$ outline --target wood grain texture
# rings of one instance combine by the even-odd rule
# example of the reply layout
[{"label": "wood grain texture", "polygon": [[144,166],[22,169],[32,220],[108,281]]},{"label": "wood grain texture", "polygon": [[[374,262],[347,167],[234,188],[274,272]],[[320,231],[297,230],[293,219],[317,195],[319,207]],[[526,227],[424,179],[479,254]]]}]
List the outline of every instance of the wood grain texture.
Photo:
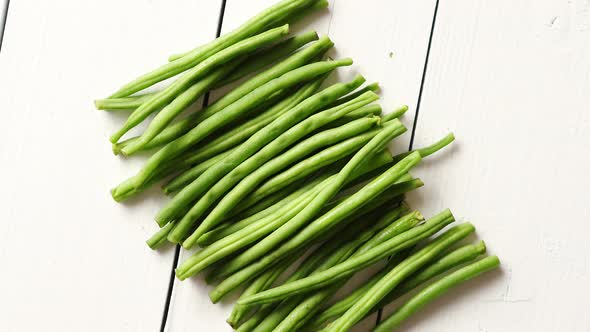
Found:
[{"label": "wood grain texture", "polygon": [[[350,57],[356,62],[349,68],[339,70],[331,79],[348,80],[358,73],[363,74],[368,82],[378,81],[382,85],[381,102],[386,112],[399,104],[409,104],[410,110],[402,120],[411,131],[416,106],[434,7],[434,0],[409,2],[380,0],[369,3],[344,0],[331,0],[329,9],[319,13],[292,27],[293,32],[315,29],[320,35],[328,34],[335,43],[335,49],[330,55],[335,58]],[[201,278],[197,277],[182,282],[175,280],[166,330],[171,332],[192,331],[196,328],[208,331],[231,331],[225,320],[231,311],[235,297],[231,297],[219,304],[212,304],[207,295],[211,289]],[[227,0],[221,32],[227,32],[241,24],[245,19],[276,2],[272,0],[253,0],[249,1]],[[407,150],[410,136],[409,132],[397,141],[394,148],[398,150]],[[373,315],[357,327],[359,331],[367,330],[374,326],[375,316]],[[180,263],[191,254],[181,250]],[[348,287],[358,283],[359,279],[351,281]]]},{"label": "wood grain texture", "polygon": [[173,251],[153,252],[143,242],[157,228],[152,218],[163,202],[160,194],[147,195],[145,199],[120,206],[111,199],[108,190],[141,166],[141,158],[123,160],[112,155],[108,136],[122,124],[123,116],[94,110],[92,100],[106,96],[127,81],[149,69],[164,63],[169,53],[212,39],[215,35],[220,1],[179,0],[172,6],[165,0],[97,1],[58,0],[54,1],[12,0],[0,58],[0,109],[2,113],[0,124],[0,184],[0,218],[2,222],[0,258],[0,318],[2,331],[157,331],[160,325],[173,257]]},{"label": "wood grain texture", "polygon": [[410,331],[564,331],[581,332],[590,330],[590,319],[586,312],[590,305],[589,294],[590,265],[586,255],[590,247],[587,239],[590,216],[587,189],[590,184],[590,114],[590,3],[586,1],[464,1],[448,0],[440,3],[416,135],[416,147],[427,144],[450,131],[455,131],[458,141],[452,149],[427,162],[416,172],[427,184],[410,200],[428,216],[445,207],[451,207],[458,219],[471,221],[477,226],[479,236],[487,242],[490,252],[499,255],[502,261],[502,270],[466,284],[433,304],[401,328]]}]

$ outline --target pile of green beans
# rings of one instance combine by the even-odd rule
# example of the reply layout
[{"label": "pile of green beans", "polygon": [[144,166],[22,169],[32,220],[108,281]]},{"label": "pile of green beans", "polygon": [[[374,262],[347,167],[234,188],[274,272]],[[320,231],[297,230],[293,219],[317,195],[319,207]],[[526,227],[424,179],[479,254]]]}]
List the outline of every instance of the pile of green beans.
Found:
[{"label": "pile of green beans", "polygon": [[[144,153],[148,158],[138,172],[110,190],[116,202],[136,198],[157,184],[170,198],[155,215],[156,232],[145,242],[153,251],[174,243],[186,248],[202,247],[176,266],[175,275],[180,281],[205,272],[207,282],[214,285],[208,296],[214,304],[233,291],[241,293],[226,323],[238,331],[346,331],[370,315],[410,294],[414,294],[374,329],[379,332],[394,330],[417,310],[460,283],[499,266],[497,256],[481,257],[487,250],[483,242],[454,247],[476,229],[468,222],[446,229],[456,219],[448,208],[426,220],[405,201],[425,183],[411,174],[421,161],[455,141],[453,132],[428,146],[393,154],[387,146],[408,130],[400,119],[408,109],[406,105],[384,110],[378,103],[379,83],[365,84],[365,77],[358,75],[348,82],[324,83],[333,72],[353,64],[351,58],[333,59],[326,56],[335,43],[311,30],[289,37],[289,25],[316,11],[328,8],[327,0],[282,0],[243,23],[236,29],[190,51],[171,56],[164,65],[128,83],[107,98],[94,100],[96,108],[128,115],[122,126],[110,138],[113,154],[123,157]],[[198,109],[196,102],[218,88],[220,97]],[[354,289],[349,289],[347,281],[365,276],[368,270],[376,271]],[[334,302],[335,293],[347,292],[341,300]],[[145,130],[133,137],[127,137],[142,126]],[[155,84],[171,78],[170,83],[153,88]]]}]

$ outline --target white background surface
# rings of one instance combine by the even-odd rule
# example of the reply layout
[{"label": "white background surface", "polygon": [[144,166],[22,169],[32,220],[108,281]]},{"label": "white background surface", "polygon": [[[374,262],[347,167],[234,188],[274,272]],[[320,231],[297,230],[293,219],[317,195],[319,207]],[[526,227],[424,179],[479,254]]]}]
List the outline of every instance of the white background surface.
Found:
[{"label": "white background surface", "polygon": [[[418,107],[414,147],[425,145],[452,130],[459,139],[452,149],[428,160],[416,172],[427,184],[409,200],[427,216],[449,206],[460,220],[472,220],[491,251],[501,256],[503,269],[459,288],[407,322],[403,328],[414,331],[589,331],[590,264],[587,257],[590,210],[587,191],[590,181],[590,2],[586,0],[554,1],[439,1],[432,37],[431,31],[436,1],[332,0],[330,10],[309,19],[311,26],[336,41],[335,57],[351,56],[356,62],[352,69],[340,71],[343,79],[359,71],[369,80],[381,82],[384,109],[406,102],[411,108],[404,120],[410,130]],[[122,161],[111,154],[107,138],[119,125],[123,118],[93,110],[92,100],[112,92],[117,86],[163,62],[167,55],[213,39],[217,27],[221,0],[38,1],[11,0],[0,58],[0,219],[4,228],[0,232],[0,330],[5,331],[160,331],[174,253],[171,249],[156,254],[142,242],[157,228],[151,219],[164,200],[154,191],[141,200],[120,206],[112,201],[107,190],[141,166],[141,157]],[[224,322],[231,306],[210,304],[205,284],[199,279],[174,283],[166,331],[230,331]],[[270,0],[227,0],[222,31],[228,31],[274,1]],[[395,148],[408,149],[410,133]],[[372,319],[358,330],[369,329]],[[427,63],[428,44],[433,38]]]}]

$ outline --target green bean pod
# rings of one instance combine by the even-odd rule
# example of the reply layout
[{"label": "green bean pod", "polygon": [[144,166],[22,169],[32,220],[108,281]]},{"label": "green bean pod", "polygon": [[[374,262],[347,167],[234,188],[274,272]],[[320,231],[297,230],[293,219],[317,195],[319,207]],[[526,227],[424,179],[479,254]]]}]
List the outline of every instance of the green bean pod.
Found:
[{"label": "green bean pod", "polygon": [[250,19],[234,30],[206,44],[196,48],[175,61],[166,64],[140,77],[125,85],[109,98],[114,98],[125,97],[142,90],[154,84],[176,75],[186,70],[195,66],[219,52],[233,45],[242,40],[266,30],[270,27],[277,26],[284,22],[286,18],[295,14],[313,5],[317,0],[284,0],[258,14]]},{"label": "green bean pod", "polygon": [[247,113],[266,98],[276,92],[290,87],[301,82],[310,80],[331,71],[337,67],[349,65],[353,62],[349,59],[342,60],[313,63],[294,70],[261,86],[231,105],[213,115],[202,122],[182,136],[169,143],[149,158],[144,166],[135,177],[136,186],[139,187],[150,179],[158,168],[167,161],[176,157],[198,143],[210,134],[224,125],[229,121]]},{"label": "green bean pod", "polygon": [[440,150],[453,142],[455,138],[453,133],[450,133],[438,141],[426,147],[398,154],[393,157],[393,161],[396,162],[402,159],[410,153],[414,151],[418,151],[422,157],[426,157]]},{"label": "green bean pod", "polygon": [[226,77],[219,81],[214,86],[214,88],[220,87],[236,81],[273,63],[285,57],[306,44],[319,38],[316,32],[312,30],[296,35],[277,44],[268,47],[251,55]]},{"label": "green bean pod", "polygon": [[[131,114],[121,129],[111,136],[110,141],[115,144],[123,135],[142,121],[148,116],[165,105],[169,103],[179,96],[199,79],[209,73],[220,65],[231,60],[253,51],[262,46],[268,44],[277,40],[289,32],[288,24],[281,27],[272,29],[239,42],[229,47],[210,57],[188,71],[169,86],[155,94],[152,98],[145,102]],[[225,65],[216,70],[215,74],[206,79],[207,84],[188,95],[183,100],[193,98],[199,93],[203,93],[217,81],[230,72],[233,68],[225,69],[229,67],[235,66],[239,63],[233,63],[235,64]],[[176,114],[183,110],[176,108],[169,108],[158,113],[163,116],[173,113]],[[122,151],[126,153],[131,151],[131,147],[142,142],[142,138],[139,141],[132,145],[124,147]]]},{"label": "green bean pod", "polygon": [[174,226],[174,222],[171,222],[164,227],[159,230],[146,241],[147,245],[152,249],[154,250],[158,249],[162,246],[167,243],[167,236],[170,231]]},{"label": "green bean pod", "polygon": [[[237,148],[232,154],[210,169],[197,179],[183,189],[155,216],[158,223],[164,223],[179,217],[179,213],[197,199],[219,180],[245,160],[256,153],[260,149],[286,131],[317,111],[322,105],[353,89],[362,83],[363,77],[358,77],[348,83],[337,83],[311,96],[260,130]],[[178,225],[178,231],[174,231],[179,240],[183,239],[188,227],[192,224],[190,219],[184,219],[187,221]],[[200,126],[224,113],[220,112],[200,124],[184,136],[188,136]],[[157,154],[166,149],[169,145],[173,145],[184,138],[180,138],[160,150]],[[332,62],[326,62],[323,66],[328,66]],[[306,67],[318,65],[318,63],[306,66]],[[294,71],[299,71],[306,68],[303,67]],[[350,63],[345,61],[342,63]]]},{"label": "green bean pod", "polygon": [[154,96],[156,92],[146,93],[139,95],[126,97],[122,98],[104,99],[95,100],[95,105],[98,110],[108,110],[106,111],[115,110],[119,110],[132,111],[141,106],[144,102],[148,100]]},{"label": "green bean pod", "polygon": [[380,323],[373,331],[380,332],[392,331],[398,328],[402,322],[414,313],[422,308],[427,304],[445,293],[451,288],[456,286],[481,274],[494,269],[501,265],[497,256],[489,256],[462,268],[429,285],[411,298],[405,303],[392,315]]},{"label": "green bean pod", "polygon": [[443,251],[475,231],[475,229],[471,223],[466,223],[454,227],[444,233],[423,248],[406,259],[389,272],[372,287],[349,309],[339,318],[326,327],[325,331],[346,331],[359,321],[389,293],[404,280],[409,276],[438,256]]},{"label": "green bean pod", "polygon": [[450,223],[454,221],[451,212],[447,209],[427,221],[423,224],[415,227],[375,247],[361,255],[337,265],[327,270],[309,277],[285,284],[240,300],[240,304],[254,304],[274,302],[281,299],[298,294],[303,293],[329,285],[354,273],[378,261],[415,244],[419,241],[437,232]]},{"label": "green bean pod", "polygon": [[[379,118],[363,118],[340,127],[323,131],[316,134],[291,147],[293,141],[286,138],[288,136],[296,137],[290,132],[299,128],[293,127],[235,169],[213,187],[214,192],[221,194],[225,191],[216,188],[225,185],[228,189],[225,194],[213,209],[208,214],[190,238],[199,237],[220,223],[227,214],[249,193],[267,178],[316,150],[324,146],[330,145],[364,132],[378,124]],[[274,143],[280,140],[283,147],[290,147],[287,151],[276,157],[269,160]],[[301,125],[311,131],[314,127],[303,121]],[[312,117],[320,117],[327,110],[307,119],[320,122]],[[233,182],[226,185],[223,181],[230,176]],[[217,201],[218,195],[209,201],[212,202]],[[236,176],[241,172],[249,175],[243,176]],[[331,116],[338,117],[337,113]],[[252,166],[247,165],[251,161]],[[266,158],[260,157],[266,155]],[[342,112],[346,111],[345,107]],[[207,197],[208,193],[203,197]]]}]

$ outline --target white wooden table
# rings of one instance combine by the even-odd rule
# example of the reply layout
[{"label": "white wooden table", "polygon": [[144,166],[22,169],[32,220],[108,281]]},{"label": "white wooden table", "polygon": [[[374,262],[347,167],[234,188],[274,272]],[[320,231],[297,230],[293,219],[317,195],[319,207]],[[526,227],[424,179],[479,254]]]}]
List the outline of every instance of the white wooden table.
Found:
[{"label": "white wooden table", "polygon": [[[586,0],[552,1],[366,0],[331,0],[330,10],[311,19],[306,23],[336,41],[336,56],[351,56],[356,62],[351,70],[340,71],[344,79],[359,70],[370,81],[380,81],[385,109],[402,102],[411,106],[404,120],[411,130],[396,148],[406,150],[412,136],[415,148],[433,141],[451,129],[459,139],[453,148],[425,162],[416,172],[427,184],[409,199],[427,216],[449,206],[460,220],[473,220],[491,252],[501,256],[503,269],[466,284],[411,319],[403,328],[414,331],[590,331],[590,263],[588,259],[590,160],[590,3]],[[220,22],[221,0],[148,0],[54,1],[10,0],[0,57],[0,222],[0,331],[230,331],[225,322],[231,304],[212,305],[207,296],[208,288],[200,279],[170,283],[175,249],[152,253],[143,242],[156,228],[151,218],[164,201],[155,191],[143,200],[120,205],[113,202],[107,190],[141,166],[141,158],[121,160],[112,156],[107,138],[118,126],[122,118],[93,110],[92,99],[106,95],[121,83],[163,62],[169,53],[181,51],[214,38],[219,24],[222,32],[228,31],[275,0],[228,0]],[[375,317],[362,323],[359,331],[370,329]],[[0,19],[7,7],[0,2]]]}]

